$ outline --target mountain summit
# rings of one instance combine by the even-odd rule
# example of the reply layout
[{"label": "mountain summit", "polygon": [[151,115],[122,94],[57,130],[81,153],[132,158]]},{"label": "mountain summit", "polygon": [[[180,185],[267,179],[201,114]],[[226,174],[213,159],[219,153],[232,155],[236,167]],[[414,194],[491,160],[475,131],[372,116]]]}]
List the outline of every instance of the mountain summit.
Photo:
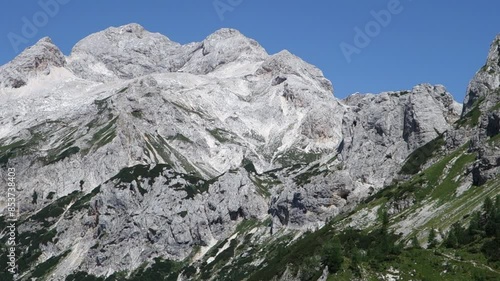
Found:
[{"label": "mountain summit", "polygon": [[50,67],[64,67],[66,64],[66,60],[64,56],[57,46],[55,46],[50,38],[46,37],[41,39],[33,46],[25,50],[11,62],[5,65],[0,68],[0,82],[2,86],[7,87],[19,88],[26,85],[28,79],[39,74],[50,74]]}]

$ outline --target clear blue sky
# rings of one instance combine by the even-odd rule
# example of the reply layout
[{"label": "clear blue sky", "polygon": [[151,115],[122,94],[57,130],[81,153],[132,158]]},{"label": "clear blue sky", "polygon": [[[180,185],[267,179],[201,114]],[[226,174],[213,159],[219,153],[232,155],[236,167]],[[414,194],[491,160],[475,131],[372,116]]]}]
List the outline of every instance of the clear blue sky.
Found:
[{"label": "clear blue sky", "polygon": [[[335,86],[335,96],[342,98],[354,92],[368,92],[377,93],[383,91],[409,89],[419,83],[426,82],[445,85],[458,101],[462,101],[469,81],[477,70],[484,64],[489,46],[496,34],[500,33],[500,0],[452,1],[420,0],[400,0],[400,6],[392,9],[391,21],[378,31],[376,26],[369,24],[374,18],[370,11],[387,10],[390,2],[395,0],[326,0],[308,1],[278,0],[196,0],[149,1],[99,0],[20,0],[16,1],[2,1],[0,33],[0,64],[6,63],[16,55],[7,34],[14,33],[27,39],[28,43],[17,43],[21,49],[33,44],[41,37],[49,36],[67,55],[76,42],[91,33],[113,26],[117,26],[136,21],[151,31],[159,32],[180,43],[200,41],[219,28],[226,27],[236,28],[249,37],[256,39],[271,54],[286,49],[320,68]],[[354,46],[355,26],[364,29],[368,24],[372,31],[371,42],[352,55],[349,64],[340,47],[342,42]],[[59,6],[59,11],[44,19],[40,2],[60,1],[69,3]],[[36,24],[40,26],[32,38],[23,37],[23,17],[33,24],[35,15],[39,15]],[[235,5],[220,17],[213,5],[216,1]]]}]

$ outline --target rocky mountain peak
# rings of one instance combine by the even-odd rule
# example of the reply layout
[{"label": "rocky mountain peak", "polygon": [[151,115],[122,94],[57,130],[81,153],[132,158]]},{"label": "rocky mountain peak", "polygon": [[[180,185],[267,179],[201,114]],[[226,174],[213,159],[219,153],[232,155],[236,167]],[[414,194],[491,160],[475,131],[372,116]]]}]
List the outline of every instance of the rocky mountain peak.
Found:
[{"label": "rocky mountain peak", "polygon": [[245,36],[237,30],[229,28],[223,28],[208,36],[203,42],[204,50],[205,54],[210,52],[217,51],[220,53],[240,53],[240,56],[245,59],[260,60],[267,59],[268,55],[264,48],[255,40]]},{"label": "rocky mountain peak", "polygon": [[[146,43],[155,39],[155,38],[159,38],[165,41],[173,42],[171,41],[165,36],[158,33],[153,33],[148,31],[141,25],[133,23],[117,27],[110,27],[104,30],[97,32],[86,37],[77,43],[73,48],[72,52],[92,51],[96,53],[111,51],[101,48],[105,46],[104,44],[111,44],[116,47],[120,47],[120,44],[124,44],[131,45],[131,43]],[[94,45],[94,50],[89,50],[90,45]],[[100,45],[96,45],[100,39],[102,41]]]},{"label": "rocky mountain peak", "polygon": [[125,25],[118,28],[119,29],[121,34],[126,33],[130,33],[135,34],[139,36],[143,34],[145,32],[145,28],[142,26],[136,23],[132,23]]},{"label": "rocky mountain peak", "polygon": [[[246,37],[235,29],[223,28],[210,35],[197,45],[195,52],[191,54],[189,60],[184,67],[181,68],[181,71],[197,74],[207,74],[220,68],[224,68],[219,74],[225,76],[230,72],[231,76],[238,69],[249,67],[249,64],[254,64],[265,60],[269,56],[263,47],[256,41]],[[244,74],[250,74],[248,72]]]},{"label": "rocky mountain peak", "polygon": [[[209,46],[215,47],[230,44],[235,44],[235,51],[247,50],[248,51],[254,52],[256,56],[267,57],[268,55],[264,49],[256,40],[249,38],[244,35],[239,31],[235,29],[229,28],[223,28],[216,31],[205,38],[202,43],[203,43],[204,47]],[[242,47],[246,47],[246,49],[241,49]]]},{"label": "rocky mountain peak", "polygon": [[[496,92],[500,85],[500,35],[497,35],[490,47],[487,59],[485,64],[476,74],[470,83],[467,92],[464,102],[462,116],[466,115],[476,107],[485,110],[487,106],[494,105],[500,100],[500,93]],[[485,100],[488,101],[484,103]]]},{"label": "rocky mountain peak", "polygon": [[205,39],[208,40],[218,40],[225,39],[233,37],[245,37],[242,33],[235,29],[231,28],[221,28],[210,35]]},{"label": "rocky mountain peak", "polygon": [[29,48],[28,48],[15,59],[14,61],[23,59],[32,60],[35,67],[40,66],[42,61],[54,66],[61,67],[65,65],[66,63],[65,57],[61,51],[53,42],[50,37],[45,37],[40,39],[36,44]]},{"label": "rocky mountain peak", "polygon": [[50,74],[50,67],[62,67],[66,65],[66,61],[65,57],[58,47],[55,45],[49,37],[44,37],[38,41],[35,45],[26,49],[11,62],[5,65],[0,68],[0,78],[2,85],[6,87],[19,88],[25,85],[30,77],[35,76],[38,74]]},{"label": "rocky mountain peak", "polygon": [[500,34],[498,35],[497,35],[495,39],[491,45],[490,50],[488,56],[486,65],[496,70],[500,69]]},{"label": "rocky mountain peak", "polygon": [[42,38],[33,46],[37,46],[36,45],[45,43],[54,44],[51,38],[47,36]]},{"label": "rocky mountain peak", "polygon": [[293,79],[299,79],[301,83],[307,84],[314,80],[317,89],[333,94],[333,87],[330,81],[325,78],[321,70],[314,66],[304,61],[287,50],[284,50],[271,56],[266,60],[262,64],[256,73],[259,75],[272,75],[274,79],[272,84],[279,84],[288,80],[288,82]]},{"label": "rocky mountain peak", "polygon": [[497,35],[490,47],[487,59],[485,64],[476,74],[470,83],[467,91],[462,114],[462,122],[459,124],[461,128],[470,128],[474,132],[474,136],[471,141],[471,145],[470,150],[479,153],[472,171],[474,185],[484,185],[488,180],[496,178],[500,172],[500,158],[498,152],[498,144],[496,141],[500,132],[500,35]]},{"label": "rocky mountain peak", "polygon": [[117,79],[128,79],[141,76],[155,72],[163,72],[172,70],[172,64],[168,61],[173,52],[181,45],[173,42],[163,35],[147,31],[141,26],[137,24],[129,24],[118,27],[112,27],[100,32],[95,33],[78,42],[74,47],[68,60],[69,66],[75,74],[83,78],[101,82],[103,81]]}]

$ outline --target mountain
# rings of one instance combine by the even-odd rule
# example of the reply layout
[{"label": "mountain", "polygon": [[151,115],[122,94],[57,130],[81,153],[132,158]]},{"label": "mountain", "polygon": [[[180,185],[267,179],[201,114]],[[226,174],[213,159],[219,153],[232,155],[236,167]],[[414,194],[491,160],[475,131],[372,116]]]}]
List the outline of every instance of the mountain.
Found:
[{"label": "mountain", "polygon": [[[46,37],[0,69],[0,164],[3,175],[15,168],[20,217],[16,225],[19,275],[0,273],[1,280],[286,280],[404,278],[417,269],[417,280],[434,278],[427,267],[440,268],[436,264],[448,263],[443,280],[469,280],[468,269],[486,278],[498,278],[500,266],[480,250],[460,258],[453,256],[445,246],[447,233],[455,233],[455,222],[465,226],[486,199],[500,194],[497,178],[500,153],[496,144],[499,133],[500,37],[493,42],[486,65],[472,79],[464,105],[457,103],[443,85],[420,84],[409,90],[372,94],[354,94],[342,100],[335,98],[332,85],[318,69],[285,50],[271,56],[254,40],[233,29],[221,29],[200,42],[181,45],[160,34],[149,32],[136,23],[97,32],[78,42],[67,57]],[[433,249],[411,249],[410,240],[424,244],[430,232],[435,235],[443,252],[431,259]],[[434,264],[407,268],[409,251],[417,251],[424,261],[431,260]],[[390,253],[360,242],[372,239],[384,241]],[[6,243],[9,235],[6,216],[0,217],[1,239]],[[358,253],[349,252],[349,237],[359,237]],[[485,230],[474,243],[490,243],[490,232]],[[2,247],[0,262],[7,265],[7,247]],[[9,200],[0,199],[0,210],[7,213]],[[389,257],[399,257],[405,262],[399,268]],[[486,216],[484,222],[496,221]]]}]

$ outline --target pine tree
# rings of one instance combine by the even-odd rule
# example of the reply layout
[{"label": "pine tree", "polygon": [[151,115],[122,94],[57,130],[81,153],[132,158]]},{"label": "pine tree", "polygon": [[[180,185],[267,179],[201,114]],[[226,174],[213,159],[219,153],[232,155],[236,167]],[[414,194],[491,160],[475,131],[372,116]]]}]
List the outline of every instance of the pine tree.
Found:
[{"label": "pine tree", "polygon": [[356,248],[352,249],[352,254],[350,268],[355,276],[359,278],[361,277],[361,273],[360,266],[362,260],[362,256],[360,251],[359,249],[355,247]]},{"label": "pine tree", "polygon": [[328,266],[328,269],[330,273],[335,273],[340,269],[343,262],[343,255],[340,240],[336,237],[328,242],[327,243],[323,249],[322,260],[324,264],[324,265]]},{"label": "pine tree", "polygon": [[387,227],[389,223],[389,216],[387,210],[384,210],[382,214],[382,223],[384,227]]},{"label": "pine tree", "polygon": [[472,214],[472,215],[470,223],[468,228],[468,232],[469,236],[473,237],[481,232],[481,216],[480,212],[477,211]]},{"label": "pine tree", "polygon": [[488,198],[485,198],[483,205],[483,215],[485,219],[486,220],[487,220],[491,217],[494,212],[495,207],[491,198],[487,197]]},{"label": "pine tree", "polygon": [[393,246],[390,240],[388,227],[389,223],[389,218],[388,214],[386,210],[384,210],[384,211],[381,215],[382,227],[381,225],[380,231],[380,235],[378,238],[378,242],[379,252],[384,255],[387,255],[391,251]]},{"label": "pine tree", "polygon": [[427,248],[430,249],[434,248],[436,247],[438,243],[436,239],[436,232],[434,228],[432,228],[429,233],[428,238],[428,244]]},{"label": "pine tree", "polygon": [[420,249],[421,247],[421,246],[416,235],[414,235],[411,240],[411,247],[415,249]]},{"label": "pine tree", "polygon": [[500,245],[500,195],[497,195],[495,201],[494,223],[495,225],[495,239],[498,240],[498,241]]},{"label": "pine tree", "polygon": [[495,225],[495,221],[494,223],[496,209],[493,201],[491,198],[487,197],[484,202],[483,207],[483,208],[484,230],[486,234],[487,238],[495,235],[496,228]]},{"label": "pine tree", "polygon": [[456,231],[452,228],[450,230],[446,239],[444,242],[444,243],[447,248],[457,248],[459,244]]}]

